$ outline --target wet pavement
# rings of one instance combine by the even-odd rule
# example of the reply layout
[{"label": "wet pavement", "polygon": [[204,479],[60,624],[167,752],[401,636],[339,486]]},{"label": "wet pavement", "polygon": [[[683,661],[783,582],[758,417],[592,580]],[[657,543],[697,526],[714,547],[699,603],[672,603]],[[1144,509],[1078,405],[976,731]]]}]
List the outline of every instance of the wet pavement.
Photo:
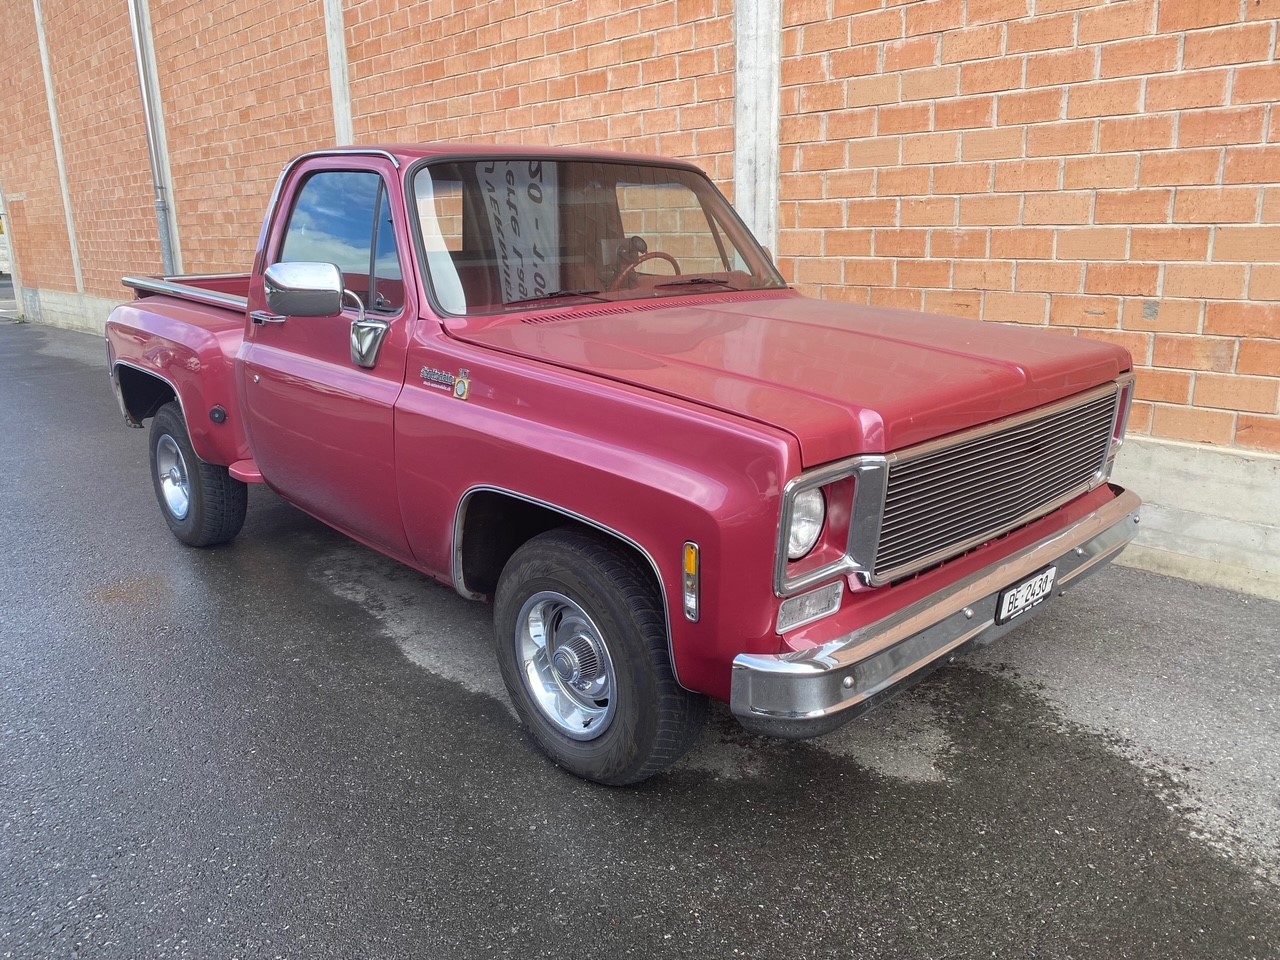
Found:
[{"label": "wet pavement", "polygon": [[514,722],[491,656],[489,611],[343,538],[259,488],[252,492],[247,527],[230,547],[191,551],[170,537],[151,495],[144,432],[125,429],[111,397],[99,339],[33,325],[0,324],[0,558],[0,958],[264,957],[1253,958],[1280,958],[1280,605],[1116,566],[1099,575],[1014,634],[943,671],[890,706],[822,740],[794,744],[749,737],[719,708],[696,751],[670,772],[636,789],[600,789],[549,766]]}]

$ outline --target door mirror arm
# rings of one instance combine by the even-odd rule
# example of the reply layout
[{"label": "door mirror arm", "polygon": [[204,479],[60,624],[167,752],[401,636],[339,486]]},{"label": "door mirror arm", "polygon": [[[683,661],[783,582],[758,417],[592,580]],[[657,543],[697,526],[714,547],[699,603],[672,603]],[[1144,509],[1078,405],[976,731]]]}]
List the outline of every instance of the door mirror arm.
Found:
[{"label": "door mirror arm", "polygon": [[353,302],[358,312],[358,316],[351,326],[351,359],[354,364],[366,369],[375,367],[380,349],[390,325],[388,321],[367,317],[365,305],[359,296],[350,290],[343,289],[342,295]]}]

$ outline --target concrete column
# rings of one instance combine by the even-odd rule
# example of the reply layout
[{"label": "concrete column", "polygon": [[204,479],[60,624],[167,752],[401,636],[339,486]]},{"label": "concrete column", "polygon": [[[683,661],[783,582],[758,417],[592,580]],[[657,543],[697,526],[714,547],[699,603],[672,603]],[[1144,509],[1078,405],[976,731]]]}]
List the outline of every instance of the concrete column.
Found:
[{"label": "concrete column", "polygon": [[781,46],[781,0],[738,0],[735,4],[735,114],[734,205],[761,244],[776,252],[778,224]]},{"label": "concrete column", "polygon": [[336,145],[348,145],[354,141],[343,6],[343,0],[324,0],[324,10],[329,69],[334,115]]}]

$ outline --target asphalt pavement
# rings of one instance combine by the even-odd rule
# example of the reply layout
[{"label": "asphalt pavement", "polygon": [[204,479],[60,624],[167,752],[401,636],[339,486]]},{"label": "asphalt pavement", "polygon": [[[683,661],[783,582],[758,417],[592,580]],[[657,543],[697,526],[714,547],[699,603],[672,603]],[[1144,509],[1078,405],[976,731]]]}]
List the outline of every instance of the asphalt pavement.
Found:
[{"label": "asphalt pavement", "polygon": [[490,612],[346,539],[256,487],[243,534],[225,549],[189,550],[170,537],[152,497],[144,432],[125,428],[110,392],[99,338],[4,322],[0,340],[0,958],[363,958],[578,957],[821,958],[1280,958],[1280,605],[1117,566],[1099,574],[1004,640],[954,664],[888,707],[816,742],[788,743],[747,736],[720,707],[696,751],[668,773],[632,790],[594,787],[550,766],[511,717],[490,650]]}]

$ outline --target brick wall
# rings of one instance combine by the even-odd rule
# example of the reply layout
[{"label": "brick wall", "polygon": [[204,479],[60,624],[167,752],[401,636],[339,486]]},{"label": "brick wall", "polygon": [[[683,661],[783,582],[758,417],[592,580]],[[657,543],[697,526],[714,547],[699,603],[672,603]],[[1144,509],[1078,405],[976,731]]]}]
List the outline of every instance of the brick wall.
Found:
[{"label": "brick wall", "polygon": [[[151,0],[151,17],[170,153],[174,197],[185,268],[188,272],[244,272],[253,258],[268,198],[285,161],[304,150],[333,145],[335,129],[322,4],[317,0],[282,0],[270,3],[208,3],[201,0]],[[421,59],[421,50],[401,54]]]},{"label": "brick wall", "polygon": [[[82,4],[73,0],[43,0],[47,40],[63,141],[63,146],[85,293],[104,297],[119,298],[121,267],[158,269],[161,258],[144,124],[127,4],[116,4],[94,17],[85,17]],[[61,201],[54,195],[54,209],[61,213]],[[103,102],[114,105],[104,111]],[[24,270],[23,281],[31,283]]]},{"label": "brick wall", "polygon": [[33,8],[31,4],[14,3],[4,6],[5,64],[0,83],[0,113],[6,134],[0,147],[0,187],[4,192],[9,237],[24,285],[74,293],[76,284],[56,162]]},{"label": "brick wall", "polygon": [[1140,375],[1130,431],[1160,437],[1280,452],[1280,126],[1277,0],[920,0],[899,4],[868,0],[796,0],[785,4],[780,255],[785,272],[816,295],[1014,323],[1043,325],[1123,345],[1133,353]]},{"label": "brick wall", "polygon": [[631,151],[695,159],[722,184],[732,183],[734,51],[731,0],[600,0],[533,5],[504,0],[480,4],[455,0],[366,0],[349,5],[346,16],[354,125],[357,140],[456,140],[567,145],[606,145]]}]

